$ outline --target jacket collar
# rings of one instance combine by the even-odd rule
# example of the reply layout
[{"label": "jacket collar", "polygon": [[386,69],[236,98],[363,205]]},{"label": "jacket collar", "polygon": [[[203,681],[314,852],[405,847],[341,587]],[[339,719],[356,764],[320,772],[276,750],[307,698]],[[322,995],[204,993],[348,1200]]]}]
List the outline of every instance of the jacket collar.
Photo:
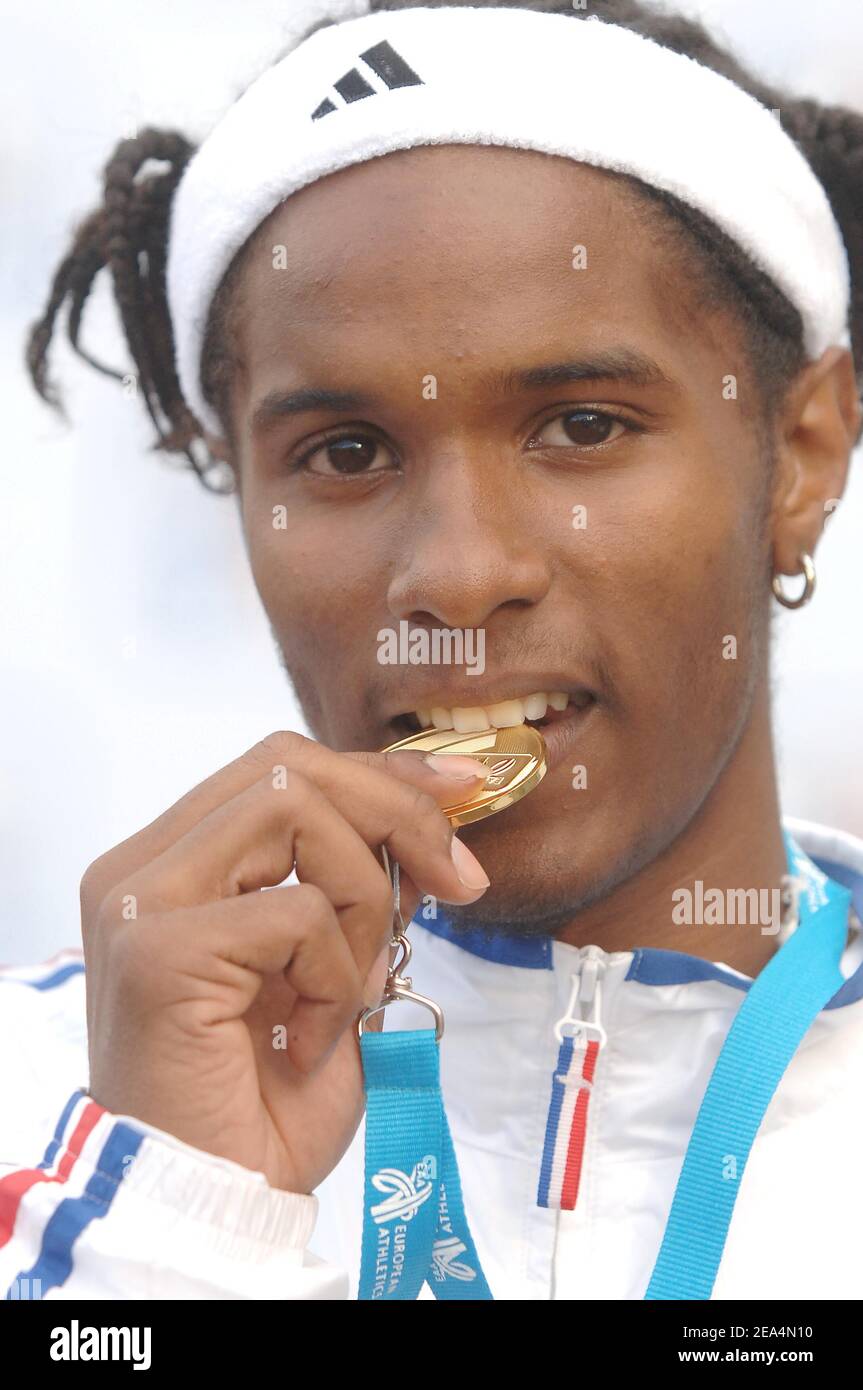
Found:
[{"label": "jacket collar", "polygon": [[[421,911],[414,920],[416,925],[476,956],[494,963],[530,970],[553,970],[553,936],[516,937],[485,927],[455,929],[444,912],[433,919],[424,919]],[[818,869],[851,890],[856,917],[863,920],[863,841],[847,833],[795,818],[783,818],[783,829]],[[633,950],[631,963],[625,978],[649,985],[674,985],[714,979],[746,992],[752,979],[727,967],[684,952],[651,947],[640,947]],[[862,961],[826,1007],[833,1008],[852,1003],[863,997],[863,965]]]}]

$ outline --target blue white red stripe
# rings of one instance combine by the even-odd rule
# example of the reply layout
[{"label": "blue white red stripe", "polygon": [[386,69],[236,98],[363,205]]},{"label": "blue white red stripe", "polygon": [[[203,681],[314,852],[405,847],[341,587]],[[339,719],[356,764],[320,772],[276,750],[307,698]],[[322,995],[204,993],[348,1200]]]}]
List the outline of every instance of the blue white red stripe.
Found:
[{"label": "blue white red stripe", "polygon": [[36,965],[24,966],[0,966],[0,983],[22,984],[41,991],[53,989],[75,975],[83,974],[85,969],[82,950],[69,948],[59,952],[47,960]]},{"label": "blue white red stripe", "polygon": [[[145,1136],[122,1122],[113,1122],[109,1112],[79,1089],[67,1101],[53,1136],[38,1167],[10,1172],[0,1179],[0,1250],[8,1246],[7,1257],[14,1261],[16,1227],[25,1220],[43,1222],[38,1255],[30,1267],[16,1272],[6,1292],[6,1299],[41,1298],[67,1280],[73,1268],[75,1242],[89,1223],[106,1215],[116,1195],[128,1162],[137,1152]],[[32,1246],[32,1225],[27,1235],[27,1245]]]},{"label": "blue white red stripe", "polygon": [[586,1041],[584,1033],[575,1036],[564,1036],[552,1081],[552,1091],[545,1137],[536,1205],[573,1211],[577,1200],[581,1174],[590,1097],[600,1043],[596,1038]]},{"label": "blue white red stripe", "polygon": [[0,1248],[4,1247],[12,1237],[21,1204],[29,1192],[40,1183],[64,1184],[68,1180],[88,1136],[104,1111],[96,1102],[87,1099],[83,1091],[77,1090],[72,1095],[64,1108],[54,1134],[39,1165],[35,1168],[16,1170],[0,1179]]}]

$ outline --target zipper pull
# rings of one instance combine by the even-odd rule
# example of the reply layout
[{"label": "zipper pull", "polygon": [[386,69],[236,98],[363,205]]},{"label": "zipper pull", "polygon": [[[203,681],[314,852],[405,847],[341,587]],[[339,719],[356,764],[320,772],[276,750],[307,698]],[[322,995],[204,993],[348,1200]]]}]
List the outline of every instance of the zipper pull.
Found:
[{"label": "zipper pull", "polygon": [[600,1020],[601,994],[601,981],[606,969],[606,961],[599,947],[587,946],[578,967],[572,974],[572,989],[566,1013],[555,1026],[555,1036],[561,1044],[565,1037],[587,1041],[594,1037],[600,1047],[608,1038]]}]

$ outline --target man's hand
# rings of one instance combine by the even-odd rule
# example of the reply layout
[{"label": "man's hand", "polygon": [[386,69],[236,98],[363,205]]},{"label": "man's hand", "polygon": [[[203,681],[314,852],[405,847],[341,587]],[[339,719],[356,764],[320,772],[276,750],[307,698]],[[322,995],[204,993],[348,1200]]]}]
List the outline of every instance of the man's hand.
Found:
[{"label": "man's hand", "polygon": [[[110,1110],[144,1120],[196,1147],[263,1172],[272,1186],[309,1194],[337,1164],[357,1130],[365,1101],[356,1020],[361,1009],[381,997],[386,975],[392,916],[392,888],[377,855],[382,844],[401,867],[402,913],[412,916],[423,893],[462,905],[476,900],[489,884],[476,859],[456,838],[441,808],[463,799],[485,777],[485,769],[468,758],[442,754],[428,763],[420,752],[337,753],[296,733],[275,733],[195,788],[155,821],[92,863],[81,884],[92,1097]],[[279,887],[295,868],[298,884]],[[384,1015],[376,1014],[368,1026],[381,1029]]]}]

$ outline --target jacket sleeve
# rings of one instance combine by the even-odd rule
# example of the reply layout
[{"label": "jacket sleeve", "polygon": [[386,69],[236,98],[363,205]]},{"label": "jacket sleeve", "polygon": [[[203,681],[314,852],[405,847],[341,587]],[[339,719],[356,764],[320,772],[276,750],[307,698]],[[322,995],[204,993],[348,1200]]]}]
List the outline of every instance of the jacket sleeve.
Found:
[{"label": "jacket sleeve", "polygon": [[272,1189],[263,1174],[198,1150],[139,1120],[110,1113],[79,1088],[66,1102],[40,1163],[29,1169],[0,1162],[0,1294],[13,1299],[228,1299],[335,1300],[348,1298],[348,1273],[322,1261],[307,1249],[318,1213],[318,1197]]}]

